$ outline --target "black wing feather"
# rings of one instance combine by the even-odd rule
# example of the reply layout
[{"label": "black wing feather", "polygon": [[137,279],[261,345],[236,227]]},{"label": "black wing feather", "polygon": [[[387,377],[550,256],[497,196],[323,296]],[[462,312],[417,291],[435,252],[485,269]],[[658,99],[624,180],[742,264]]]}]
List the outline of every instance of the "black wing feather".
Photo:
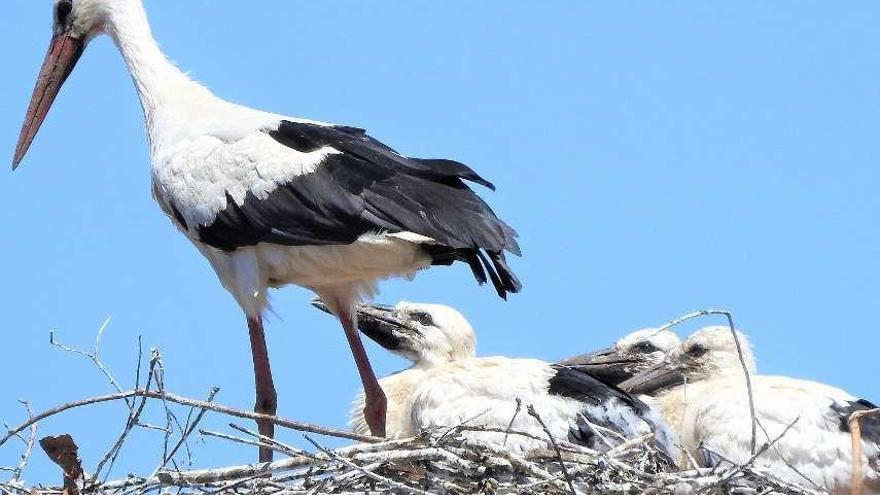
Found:
[{"label": "black wing feather", "polygon": [[412,232],[432,238],[438,243],[424,246],[436,264],[449,264],[457,260],[469,264],[480,284],[490,278],[501,296],[520,290],[521,285],[505,262],[504,250],[520,255],[516,232],[497,217],[488,205],[463,182],[474,182],[490,188],[495,187],[464,164],[452,160],[407,158],[369,136],[364,129],[282,121],[277,130],[268,133],[279,143],[302,152],[309,152],[330,146],[340,152],[328,154],[314,172],[298,176],[259,199],[251,193],[247,194],[243,203],[239,205],[227,194],[227,205],[211,224],[199,227],[198,231],[200,240],[216,248],[229,251],[263,242],[294,246],[346,244],[369,232]]},{"label": "black wing feather", "polygon": [[[666,450],[666,443],[663,438],[665,434],[665,426],[655,422],[652,416],[650,407],[638,398],[612,385],[605,383],[589,374],[570,367],[559,365],[551,365],[556,372],[549,382],[549,392],[553,395],[557,395],[577,400],[586,404],[597,406],[604,404],[614,399],[631,409],[635,415],[649,424],[654,432],[655,443],[665,462],[672,464],[672,453]],[[578,441],[589,445],[594,443],[590,440],[594,433],[590,427],[579,419],[570,426],[570,438],[574,441]],[[614,430],[618,428],[613,422],[606,422],[602,426]],[[591,421],[603,422],[601,418],[589,417]],[[585,410],[584,416],[588,416]]]},{"label": "black wing feather", "polygon": [[556,372],[550,380],[550,386],[549,390],[551,394],[574,399],[595,405],[599,405],[612,399],[616,399],[637,411],[639,415],[644,415],[650,410],[649,406],[639,399],[614,386],[605,383],[587,373],[561,365],[551,365]]}]

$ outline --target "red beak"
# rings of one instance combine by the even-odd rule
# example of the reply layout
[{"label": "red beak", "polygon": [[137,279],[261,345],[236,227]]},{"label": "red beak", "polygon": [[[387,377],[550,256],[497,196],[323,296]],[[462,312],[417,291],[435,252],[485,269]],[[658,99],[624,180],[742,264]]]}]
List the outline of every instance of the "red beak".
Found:
[{"label": "red beak", "polygon": [[26,153],[45,118],[61,87],[74,68],[84,49],[83,41],[63,33],[53,36],[48,51],[37,79],[33,94],[27,111],[13,159],[13,171],[17,168]]}]

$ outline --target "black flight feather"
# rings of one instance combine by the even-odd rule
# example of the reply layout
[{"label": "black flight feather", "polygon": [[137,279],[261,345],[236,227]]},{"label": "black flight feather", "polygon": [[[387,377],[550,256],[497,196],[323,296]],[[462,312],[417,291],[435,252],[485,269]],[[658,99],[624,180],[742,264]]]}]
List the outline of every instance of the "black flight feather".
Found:
[{"label": "black flight feather", "polygon": [[260,199],[248,192],[242,204],[237,204],[227,193],[227,205],[210,224],[198,227],[199,240],[226,252],[264,242],[293,246],[348,244],[371,232],[412,232],[432,239],[436,242],[423,245],[435,264],[450,264],[455,261],[467,262],[480,284],[490,279],[500,296],[521,290],[521,285],[506,263],[503,251],[520,254],[516,232],[496,216],[490,207],[466,185],[467,181],[494,188],[492,184],[464,164],[451,160],[410,158],[401,155],[357,128],[282,121],[277,129],[267,133],[280,143],[301,152],[310,152],[330,146],[339,152],[327,155],[313,172],[295,177]]}]

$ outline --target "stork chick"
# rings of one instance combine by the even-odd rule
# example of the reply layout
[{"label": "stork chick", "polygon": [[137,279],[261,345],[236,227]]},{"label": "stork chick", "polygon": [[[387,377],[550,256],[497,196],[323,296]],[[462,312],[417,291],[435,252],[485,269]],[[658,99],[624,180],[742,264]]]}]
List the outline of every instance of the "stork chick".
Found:
[{"label": "stork chick", "polygon": [[[704,467],[711,467],[725,462],[744,463],[751,458],[751,417],[744,373],[734,340],[728,327],[708,327],[695,332],[664,362],[621,384],[623,389],[652,395],[668,423],[678,434],[682,446],[692,453]],[[790,426],[789,430],[755,460],[755,466],[770,471],[789,481],[841,495],[851,493],[852,451],[848,419],[854,411],[873,409],[875,405],[837,388],[820,383],[782,376],[756,375],[754,358],[747,338],[739,333],[744,361],[751,375],[756,417],[759,423],[757,443],[759,447],[775,439]],[[867,493],[880,494],[880,419],[876,415],[865,417],[861,420],[864,484]]]},{"label": "stork chick", "polygon": [[[658,446],[667,455],[673,451],[671,438],[662,420],[640,400],[598,380],[586,372],[533,359],[516,359],[504,357],[475,357],[476,341],[474,332],[468,321],[455,309],[443,305],[402,302],[393,307],[362,303],[357,310],[360,331],[386,349],[412,362],[411,367],[379,380],[389,399],[387,433],[390,437],[411,437],[426,429],[461,425],[491,427],[502,432],[469,432],[468,437],[498,444],[517,452],[547,445],[543,441],[519,435],[506,436],[504,432],[513,419],[511,429],[545,439],[545,433],[539,423],[524,410],[517,412],[517,398],[524,407],[532,404],[556,439],[568,440],[602,452],[628,439],[652,433]],[[356,399],[351,418],[355,431],[364,432],[368,429],[362,413],[363,394]],[[320,300],[315,305],[324,310]]]}]

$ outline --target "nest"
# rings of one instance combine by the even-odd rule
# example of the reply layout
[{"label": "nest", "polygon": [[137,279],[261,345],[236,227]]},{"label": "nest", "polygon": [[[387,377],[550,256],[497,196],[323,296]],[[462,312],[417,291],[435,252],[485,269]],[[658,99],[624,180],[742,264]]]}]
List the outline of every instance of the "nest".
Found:
[{"label": "nest", "polygon": [[[77,350],[49,339],[53,346],[89,359],[114,388],[115,393],[78,400],[35,414],[24,401],[29,418],[0,437],[0,445],[17,438],[25,446],[16,467],[0,467],[11,474],[9,481],[0,481],[0,495],[131,495],[158,494],[229,495],[406,494],[410,495],[471,494],[662,494],[813,495],[819,492],[786,481],[756,466],[754,461],[788,431],[757,449],[748,462],[708,468],[679,469],[657,449],[650,435],[627,441],[603,453],[552,438],[546,428],[544,437],[521,432],[463,424],[426,431],[414,439],[387,440],[220,405],[213,401],[219,389],[211,389],[205,401],[175,395],[165,390],[165,370],[159,350],[151,349],[144,382],[140,381],[143,351],[139,339],[135,387],[124,391],[99,358],[98,345],[106,324],[100,328],[93,352]],[[122,431],[89,475],[82,467],[75,441],[68,435],[42,438],[38,443],[49,458],[61,467],[63,486],[28,486],[21,477],[37,441],[37,427],[42,420],[74,409],[112,401],[126,403],[128,414]],[[194,470],[187,440],[194,432],[226,441],[273,449],[282,459],[276,462]],[[131,474],[121,479],[108,479],[131,430],[139,428],[163,431],[162,462],[148,473]],[[278,427],[303,432],[313,448],[302,450],[260,435],[239,425],[229,424],[236,434],[199,429],[198,425],[207,412],[230,418],[271,421]],[[480,432],[527,436],[545,445],[521,455],[512,452],[501,443],[480,441]],[[163,408],[164,428],[141,423],[141,415],[148,404]],[[344,448],[328,449],[312,438],[316,434],[360,442]],[[702,311],[674,320],[668,327],[705,314],[725,314],[731,320],[728,312]],[[684,459],[681,463],[697,467],[694,459]],[[185,451],[188,463],[176,461]],[[537,412],[529,407],[529,412],[542,424]]]},{"label": "nest", "polygon": [[468,436],[468,427],[456,427],[445,431],[430,431],[417,438],[362,444],[331,450],[310,439],[316,448],[310,452],[293,448],[277,442],[263,442],[227,436],[227,439],[268,446],[287,457],[276,462],[191,471],[161,469],[148,476],[130,475],[123,479],[101,482],[90,482],[87,475],[50,454],[65,469],[65,487],[25,487],[15,483],[0,484],[0,491],[12,495],[62,495],[138,495],[147,493],[208,494],[214,495],[399,494],[417,495],[436,494],[665,494],[676,495],[701,494],[781,494],[804,495],[817,492],[793,485],[748,465],[711,469],[677,470],[666,462],[647,437],[633,440],[602,454],[577,445],[548,441],[547,449],[536,449],[520,457],[498,445],[474,440]]}]

